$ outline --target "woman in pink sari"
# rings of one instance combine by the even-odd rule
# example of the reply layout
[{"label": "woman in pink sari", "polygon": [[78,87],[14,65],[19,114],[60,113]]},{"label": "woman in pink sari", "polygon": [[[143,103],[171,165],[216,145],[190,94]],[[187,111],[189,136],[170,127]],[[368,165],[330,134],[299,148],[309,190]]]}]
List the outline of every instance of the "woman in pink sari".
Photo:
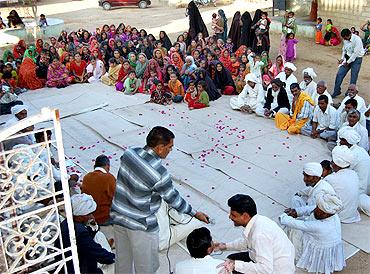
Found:
[{"label": "woman in pink sari", "polygon": [[280,55],[276,57],[276,61],[271,67],[269,70],[269,75],[271,79],[275,79],[275,78],[280,72],[284,71],[284,67],[285,61],[282,55]]},{"label": "woman in pink sari", "polygon": [[69,85],[72,81],[72,77],[69,76],[69,72],[65,66],[56,58],[55,58],[49,66],[47,76],[47,80],[46,84],[48,87],[52,87],[63,88]]}]

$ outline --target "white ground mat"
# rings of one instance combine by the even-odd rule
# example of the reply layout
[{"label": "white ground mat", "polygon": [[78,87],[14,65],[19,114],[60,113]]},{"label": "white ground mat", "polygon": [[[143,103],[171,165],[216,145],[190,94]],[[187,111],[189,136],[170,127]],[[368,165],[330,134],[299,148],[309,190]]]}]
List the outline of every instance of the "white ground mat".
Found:
[{"label": "white ground mat", "polygon": [[[119,158],[128,146],[143,146],[148,132],[155,125],[166,126],[175,133],[175,148],[164,163],[173,176],[181,193],[197,209],[205,210],[217,223],[209,227],[216,241],[232,240],[241,235],[240,229],[234,229],[228,215],[227,199],[237,193],[249,194],[255,199],[260,213],[275,220],[290,203],[291,196],[304,186],[302,175],[302,167],[305,162],[331,159],[325,142],[302,136],[291,136],[276,129],[273,121],[231,110],[229,106],[230,97],[224,96],[215,102],[211,102],[211,107],[205,109],[189,111],[185,104],[174,104],[170,106],[164,106],[147,103],[149,96],[143,95],[127,96],[101,84],[70,86],[64,89],[45,89],[29,92],[21,96],[25,103],[31,106],[31,113],[45,106],[57,107],[61,110],[63,134],[66,155],[80,166],[69,171],[82,173],[92,170],[93,160],[100,154],[106,154],[111,158],[112,172],[116,176],[119,165]],[[343,234],[346,256],[353,255],[359,248],[370,253],[370,218],[362,216],[362,223],[343,226]],[[187,257],[186,252],[178,246],[173,246],[170,253],[172,264]],[[165,254],[162,252],[160,273],[166,273],[167,265]]]}]

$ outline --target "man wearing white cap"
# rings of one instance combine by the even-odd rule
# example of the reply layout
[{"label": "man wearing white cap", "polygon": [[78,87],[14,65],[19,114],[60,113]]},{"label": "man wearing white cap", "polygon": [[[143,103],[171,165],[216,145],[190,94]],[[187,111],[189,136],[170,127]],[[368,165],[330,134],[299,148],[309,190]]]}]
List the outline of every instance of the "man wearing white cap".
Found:
[{"label": "man wearing white cap", "polygon": [[345,260],[343,244],[341,234],[341,226],[338,214],[343,208],[343,204],[339,197],[332,193],[322,190],[316,194],[316,206],[312,214],[306,220],[298,220],[293,218],[285,213],[279,217],[280,224],[286,227],[284,229],[295,247],[296,251],[296,265],[301,268],[309,272],[322,273],[331,273],[335,271],[341,271],[345,266]]},{"label": "man wearing white cap", "polygon": [[318,105],[318,99],[320,95],[326,95],[328,98],[329,105],[332,105],[333,103],[332,97],[328,91],[327,90],[327,85],[325,81],[323,80],[321,80],[317,82],[316,86],[316,90],[311,94],[311,98],[312,98],[315,104],[315,106]]},{"label": "man wearing white cap", "polygon": [[256,111],[257,106],[260,106],[264,104],[264,91],[262,86],[259,82],[257,78],[253,73],[248,73],[245,78],[246,84],[243,89],[241,93],[236,97],[231,98],[230,101],[231,108],[235,110],[240,110],[244,112],[252,113]]},{"label": "man wearing white cap", "polygon": [[275,79],[279,78],[281,81],[285,83],[285,87],[287,92],[290,103],[292,103],[293,97],[292,93],[290,92],[290,88],[291,84],[296,83],[298,83],[298,81],[296,77],[295,77],[293,73],[297,70],[296,66],[293,63],[287,62],[284,65],[284,71],[280,72],[275,78]]},{"label": "man wearing white cap", "polygon": [[357,174],[354,170],[350,169],[350,166],[353,161],[353,155],[350,149],[346,146],[341,145],[335,147],[332,152],[332,165],[333,173],[329,175],[325,178],[328,183],[331,184],[335,191],[342,201],[344,206],[343,210],[339,214],[340,219],[342,223],[353,223],[361,221],[360,215],[358,211],[359,201],[359,179]]},{"label": "man wearing white cap", "polygon": [[317,77],[317,76],[314,70],[312,70],[314,69],[309,67],[309,68],[304,69],[302,72],[303,76],[303,80],[300,84],[301,89],[307,93],[312,97],[316,90],[317,85],[315,81],[312,80]]},{"label": "man wearing white cap", "polygon": [[305,164],[303,168],[303,178],[306,185],[306,188],[305,188],[294,195],[292,199],[292,208],[285,209],[285,213],[295,218],[302,216],[308,216],[312,213],[316,206],[316,196],[320,191],[325,190],[326,192],[335,193],[333,187],[320,177],[322,176],[323,169],[320,163],[312,162]]},{"label": "man wearing white cap", "polygon": [[[101,269],[98,268],[97,264],[113,264],[115,261],[115,254],[108,251],[94,241],[94,237],[96,232],[91,229],[91,225],[96,224],[92,214],[96,209],[97,206],[92,196],[85,194],[76,194],[71,197],[71,200],[76,240],[80,271],[82,273],[103,273]],[[64,249],[70,246],[70,241],[67,220],[64,220],[61,224],[61,230]],[[68,273],[74,273],[72,261],[67,262]]]},{"label": "man wearing white cap", "polygon": [[338,108],[338,112],[341,113],[345,107],[345,105],[348,99],[352,99],[351,98],[357,101],[357,105],[356,109],[360,111],[363,115],[365,113],[367,109],[365,101],[358,93],[359,92],[357,87],[355,84],[351,84],[348,86],[347,93],[346,91],[347,96],[342,100],[341,104]]},{"label": "man wearing white cap", "polygon": [[370,165],[370,156],[362,147],[358,146],[361,137],[359,135],[356,131],[351,128],[346,128],[342,129],[339,133],[339,140],[340,144],[348,147],[351,151],[353,155],[353,160],[350,167],[352,169],[356,172],[359,178],[359,190],[360,194],[359,207],[364,213],[370,216],[370,199],[368,190],[370,190],[370,171],[369,173]]}]

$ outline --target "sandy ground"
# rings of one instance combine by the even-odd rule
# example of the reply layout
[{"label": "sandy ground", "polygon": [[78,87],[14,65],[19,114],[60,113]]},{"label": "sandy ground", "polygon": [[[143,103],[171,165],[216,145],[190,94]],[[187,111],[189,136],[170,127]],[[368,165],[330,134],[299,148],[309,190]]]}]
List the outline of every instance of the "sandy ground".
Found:
[{"label": "sandy ground", "polygon": [[[154,0],[152,5],[149,9],[142,10],[135,7],[114,9],[108,12],[103,10],[97,6],[97,0],[70,1],[68,0],[42,0],[38,12],[47,14],[47,16],[64,19],[67,31],[83,27],[91,30],[106,23],[110,24],[112,23],[117,24],[121,22],[127,23],[138,28],[144,28],[157,35],[161,29],[167,31],[172,39],[179,33],[187,29],[188,25],[188,21],[184,14],[186,10],[168,7],[163,3]],[[301,71],[307,67],[313,67],[319,76],[317,80],[323,79],[328,82],[330,92],[334,85],[334,81],[337,68],[336,60],[340,57],[341,51],[341,47],[326,47],[315,45],[313,40],[297,38],[301,41],[298,45],[298,59],[296,63],[298,70],[296,73],[297,78],[301,79]],[[347,268],[342,273],[350,273],[361,274],[370,272],[370,256],[363,252],[359,252],[347,261]],[[260,7],[266,7],[269,5],[264,1],[256,1],[252,3],[245,1],[239,0],[231,5],[223,7],[228,17],[232,17],[236,11],[254,10]],[[370,57],[365,57],[363,62],[361,71],[358,82],[360,93],[367,101],[370,101],[370,94],[368,84],[370,77],[366,72],[370,66]],[[275,58],[277,54],[277,50],[280,36],[272,33],[271,38],[272,43],[271,58]],[[210,15],[220,7],[215,8],[202,8],[201,11],[207,25],[210,21]],[[343,89],[347,87],[349,79],[348,77],[344,80]],[[2,14],[5,14],[2,9]]]}]

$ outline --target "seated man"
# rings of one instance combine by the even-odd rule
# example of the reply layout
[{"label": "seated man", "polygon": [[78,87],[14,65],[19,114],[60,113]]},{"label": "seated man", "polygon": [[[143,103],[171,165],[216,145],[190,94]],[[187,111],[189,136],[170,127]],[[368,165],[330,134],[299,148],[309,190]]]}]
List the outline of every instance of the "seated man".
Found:
[{"label": "seated man", "polygon": [[369,149],[369,142],[368,137],[367,130],[364,126],[360,124],[360,120],[361,114],[358,110],[353,109],[348,112],[347,121],[347,122],[342,125],[338,132],[345,128],[351,127],[353,129],[359,134],[361,139],[360,138],[359,146],[363,147],[367,152]]},{"label": "seated man", "polygon": [[304,69],[302,72],[303,76],[303,80],[300,84],[300,87],[301,89],[312,97],[313,97],[313,94],[317,92],[316,91],[317,85],[315,81],[313,81],[313,78],[316,78],[317,76],[314,70],[312,70],[314,69],[309,67],[309,68]]},{"label": "seated man", "polygon": [[[339,121],[338,124],[338,128],[341,128],[346,121],[347,123],[348,113],[349,111],[353,109],[357,109],[357,107],[358,105],[356,100],[352,98],[351,98],[344,102],[344,108],[340,113],[337,109],[338,113],[338,117]],[[364,126],[364,127],[366,126],[366,122],[365,117],[362,113],[360,119],[360,124]]]},{"label": "seated man", "polygon": [[294,218],[308,216],[312,213],[316,206],[316,197],[319,192],[323,190],[327,192],[335,193],[335,192],[332,186],[324,180],[320,179],[323,173],[323,169],[320,163],[310,162],[312,163],[306,163],[303,168],[303,179],[305,183],[306,187],[295,194],[292,199],[292,208],[285,209],[285,213]]},{"label": "seated man", "polygon": [[335,147],[332,152],[332,163],[333,173],[327,176],[325,179],[334,189],[336,193],[343,202],[343,210],[339,214],[340,219],[342,223],[353,223],[361,221],[360,215],[358,211],[359,201],[359,179],[357,174],[354,170],[350,169],[350,166],[353,161],[353,155],[349,148],[345,146],[341,145]]},{"label": "seated man", "polygon": [[256,108],[264,104],[264,91],[262,86],[259,82],[257,78],[253,73],[248,73],[245,78],[246,84],[243,89],[241,93],[236,97],[230,98],[230,105],[232,109],[237,110],[251,114],[256,111]]},{"label": "seated man", "polygon": [[217,270],[217,266],[224,262],[223,260],[214,259],[210,255],[213,251],[214,246],[213,245],[212,238],[209,230],[205,227],[201,227],[191,232],[188,236],[186,242],[189,253],[192,258],[188,260],[180,262],[176,264],[176,274],[217,274],[219,270]]},{"label": "seated man", "polygon": [[227,260],[222,266],[221,273],[243,273],[263,273],[286,274],[291,274],[295,273],[294,255],[295,254],[294,247],[282,229],[272,220],[264,216],[257,214],[257,210],[255,202],[249,195],[237,194],[232,197],[227,201],[230,208],[230,213],[229,218],[233,221],[235,226],[244,226],[243,237],[232,242],[226,243],[215,243],[215,250],[238,250],[243,252],[229,255]]},{"label": "seated man", "polygon": [[108,157],[104,155],[101,155],[96,158],[94,166],[94,171],[89,173],[84,176],[83,181],[81,187],[82,192],[92,196],[97,204],[97,209],[93,214],[96,221],[99,225],[106,223],[109,219],[110,210],[112,205],[112,201],[115,193],[116,185],[116,180],[114,176],[110,173],[110,161]]},{"label": "seated man", "polygon": [[351,151],[353,155],[353,160],[351,164],[350,168],[356,172],[359,178],[359,191],[360,195],[359,202],[359,208],[366,214],[370,217],[370,195],[369,197],[370,192],[368,192],[370,185],[370,169],[369,171],[370,163],[370,157],[367,151],[365,151],[362,147],[358,146],[358,144],[361,138],[355,130],[348,128],[349,129],[342,130],[339,135],[340,144],[348,147]]},{"label": "seated man", "polygon": [[355,84],[351,84],[348,86],[347,93],[346,91],[347,96],[342,100],[341,104],[338,109],[338,112],[341,113],[345,106],[345,103],[347,100],[352,98],[357,101],[357,110],[358,110],[363,114],[365,113],[367,109],[366,106],[365,101],[362,97],[358,95],[358,90],[356,85]]},{"label": "seated man", "polygon": [[[103,264],[113,264],[115,261],[115,254],[107,251],[99,244],[94,241],[95,233],[88,224],[95,220],[92,214],[96,209],[97,205],[91,196],[86,194],[76,194],[71,197],[74,225],[80,272],[83,273],[103,273],[101,269],[98,267],[98,263]],[[61,224],[61,230],[63,245],[65,249],[70,246],[70,240],[67,220],[65,219]],[[72,261],[67,262],[68,273],[74,273]],[[59,241],[56,241],[57,247],[59,245]]]},{"label": "seated man", "polygon": [[311,97],[315,104],[315,106],[318,105],[318,100],[319,96],[324,95],[325,95],[328,97],[328,101],[329,105],[332,105],[333,103],[332,97],[328,91],[327,90],[327,85],[325,81],[321,80],[319,81],[318,81],[315,92],[313,93],[312,93]]},{"label": "seated man", "polygon": [[293,97],[292,93],[291,93],[289,88],[290,88],[292,84],[297,83],[298,83],[297,79],[293,73],[297,70],[296,66],[292,63],[290,62],[286,62],[284,65],[284,71],[280,72],[275,78],[276,79],[280,79],[284,84],[285,82],[285,87],[287,92],[288,98],[290,103],[292,103]]},{"label": "seated man", "polygon": [[293,99],[291,111],[291,115],[281,113],[277,113],[275,117],[275,121],[276,127],[282,130],[287,130],[289,134],[299,134],[302,128],[305,124],[311,120],[313,112],[314,104],[312,100],[309,95],[304,92],[302,92],[298,84],[295,83],[290,86],[291,91],[293,95]]},{"label": "seated man", "polygon": [[284,213],[279,219],[281,224],[285,227],[285,231],[295,247],[296,251],[296,256],[297,266],[309,272],[322,273],[331,273],[335,271],[341,271],[345,265],[344,248],[342,240],[340,219],[337,214],[343,208],[342,201],[337,197],[335,193],[327,192],[322,190],[317,194],[315,203],[317,204],[313,212],[307,219],[299,220],[293,218]]},{"label": "seated man", "polygon": [[325,95],[320,95],[318,99],[318,105],[315,107],[312,120],[312,124],[308,123],[302,128],[301,133],[303,135],[310,136],[313,138],[317,138],[319,137],[323,139],[327,140],[336,136],[337,124],[337,110],[332,106],[328,104],[328,97]]}]

